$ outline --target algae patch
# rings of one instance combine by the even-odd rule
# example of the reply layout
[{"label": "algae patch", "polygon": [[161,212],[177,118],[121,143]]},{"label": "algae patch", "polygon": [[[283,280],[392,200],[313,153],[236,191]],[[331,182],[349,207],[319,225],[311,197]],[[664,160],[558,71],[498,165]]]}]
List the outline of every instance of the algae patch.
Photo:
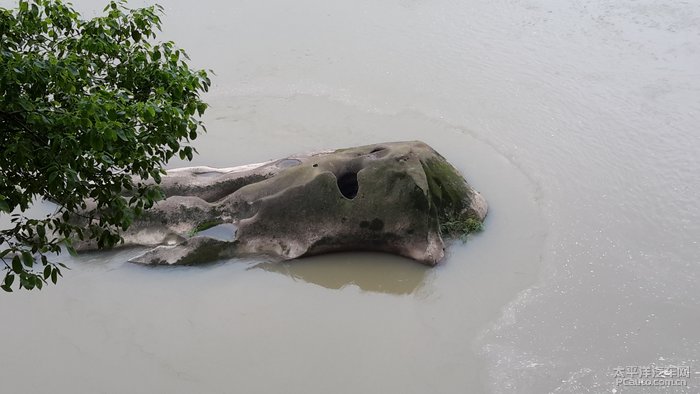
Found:
[{"label": "algae patch", "polygon": [[427,181],[431,203],[437,213],[441,235],[453,238],[460,238],[464,240],[468,234],[475,232],[482,231],[484,225],[480,219],[469,215],[468,208],[470,204],[470,189],[464,179],[454,167],[444,160],[428,159],[421,162]]}]

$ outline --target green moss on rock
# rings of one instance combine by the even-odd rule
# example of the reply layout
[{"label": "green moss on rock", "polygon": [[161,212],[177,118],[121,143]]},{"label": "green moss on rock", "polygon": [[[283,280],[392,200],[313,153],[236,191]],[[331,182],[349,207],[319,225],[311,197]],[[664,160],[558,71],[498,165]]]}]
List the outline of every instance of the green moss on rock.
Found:
[{"label": "green moss on rock", "polygon": [[435,206],[440,224],[440,231],[443,236],[455,238],[463,238],[470,233],[481,231],[483,227],[482,221],[477,218],[469,216],[468,209],[470,202],[471,190],[464,179],[455,168],[442,158],[431,158],[421,161],[428,185],[431,204]]},{"label": "green moss on rock", "polygon": [[432,202],[434,203],[440,216],[445,216],[451,213],[461,211],[469,205],[469,191],[466,182],[453,166],[446,161],[436,158],[431,158],[421,162],[427,181]]}]

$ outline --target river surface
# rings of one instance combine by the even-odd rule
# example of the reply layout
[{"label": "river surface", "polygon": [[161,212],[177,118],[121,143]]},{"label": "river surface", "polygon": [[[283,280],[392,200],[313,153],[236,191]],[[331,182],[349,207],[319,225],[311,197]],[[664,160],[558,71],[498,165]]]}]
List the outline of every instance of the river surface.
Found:
[{"label": "river surface", "polygon": [[[40,291],[0,296],[1,392],[30,393],[615,393],[700,392],[700,5],[696,1],[644,0],[492,0],[282,1],[166,0],[163,39],[172,39],[188,51],[195,66],[214,70],[213,87],[205,99],[212,105],[205,118],[209,132],[196,141],[195,165],[234,166],[318,150],[396,140],[424,140],[448,158],[491,203],[485,231],[449,246],[447,258],[436,269],[384,254],[352,253],[321,256],[281,264],[234,259],[201,267],[151,268],[124,263],[139,249],[83,254],[76,259],[60,256],[71,268],[60,283]],[[651,366],[689,366],[690,376],[683,387],[629,387],[615,383],[616,368]],[[95,14],[95,1],[73,1],[88,17]]]}]

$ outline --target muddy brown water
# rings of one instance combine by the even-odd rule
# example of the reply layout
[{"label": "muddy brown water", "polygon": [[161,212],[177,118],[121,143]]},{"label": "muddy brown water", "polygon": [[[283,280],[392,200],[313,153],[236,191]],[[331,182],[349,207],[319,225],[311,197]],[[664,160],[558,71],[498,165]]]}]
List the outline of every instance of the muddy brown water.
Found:
[{"label": "muddy brown water", "polygon": [[[194,165],[232,166],[278,158],[288,154],[385,141],[419,139],[429,143],[450,160],[489,201],[491,208],[484,232],[451,245],[444,263],[431,269],[391,255],[368,253],[331,254],[276,265],[262,260],[233,260],[200,267],[152,268],[124,263],[141,249],[84,254],[75,259],[61,257],[72,268],[58,287],[0,297],[3,392],[53,392],[428,393],[698,392],[700,380],[700,289],[700,206],[700,132],[700,9],[694,2],[497,0],[493,1],[266,1],[167,1],[163,36],[186,48],[196,65],[216,71],[206,119],[209,133],[197,140]],[[617,366],[690,365],[688,387],[659,389],[616,386],[612,370]],[[91,16],[94,2],[76,1],[78,7]]]}]

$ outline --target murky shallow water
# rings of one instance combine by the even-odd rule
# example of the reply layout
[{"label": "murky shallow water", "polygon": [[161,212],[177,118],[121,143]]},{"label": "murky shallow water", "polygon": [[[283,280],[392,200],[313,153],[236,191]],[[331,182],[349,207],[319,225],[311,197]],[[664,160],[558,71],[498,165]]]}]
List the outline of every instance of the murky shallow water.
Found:
[{"label": "murky shallow water", "polygon": [[640,392],[631,387],[615,387],[613,369],[620,366],[688,364],[693,375],[679,392],[697,392],[700,381],[700,292],[697,286],[700,267],[699,149],[700,89],[700,7],[692,3],[648,1],[494,1],[292,2],[205,1],[193,2],[168,1],[165,34],[187,49],[196,64],[216,70],[207,119],[210,133],[197,141],[196,165],[230,166],[276,158],[292,153],[384,141],[420,139],[434,146],[459,168],[492,205],[485,232],[450,247],[447,260],[435,270],[382,254],[338,254],[273,265],[260,261],[234,261],[201,267],[152,269],[123,263],[139,250],[80,256],[61,285],[38,293],[0,297],[0,307],[7,323],[0,326],[3,386],[21,392],[328,392],[453,393],[476,392]]}]

